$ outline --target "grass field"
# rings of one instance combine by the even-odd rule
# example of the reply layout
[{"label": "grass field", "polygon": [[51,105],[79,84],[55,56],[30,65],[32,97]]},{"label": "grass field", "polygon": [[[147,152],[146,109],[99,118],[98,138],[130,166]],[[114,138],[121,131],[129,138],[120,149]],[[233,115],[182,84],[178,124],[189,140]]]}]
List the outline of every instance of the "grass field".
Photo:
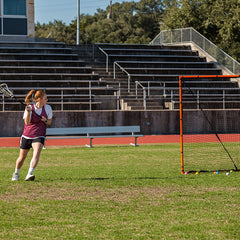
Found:
[{"label": "grass field", "polygon": [[226,152],[219,142],[206,142],[202,143],[184,143],[184,170],[187,172],[192,170],[199,171],[208,171],[227,170],[231,170],[229,169],[235,170],[240,169],[240,147],[239,142],[224,142],[223,144],[227,151]]},{"label": "grass field", "polygon": [[84,148],[52,148],[43,150],[39,164],[35,172],[36,178],[34,182],[27,182],[23,180],[29,167],[30,155],[20,173],[20,180],[12,183],[11,179],[19,149],[15,148],[0,148],[0,239],[125,239],[137,239],[141,240],[152,239],[239,239],[240,233],[240,172],[231,173],[229,177],[224,173],[217,174],[206,173],[182,175],[180,169],[179,144],[162,144],[153,146],[141,146],[136,148],[127,146],[114,146],[96,147],[92,149]]}]

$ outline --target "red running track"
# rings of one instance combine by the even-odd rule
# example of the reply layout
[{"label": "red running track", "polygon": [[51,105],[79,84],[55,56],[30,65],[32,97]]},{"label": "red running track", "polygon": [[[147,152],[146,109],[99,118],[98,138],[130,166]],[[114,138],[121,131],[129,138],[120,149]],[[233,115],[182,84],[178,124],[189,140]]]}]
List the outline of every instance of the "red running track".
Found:
[{"label": "red running track", "polygon": [[[179,141],[179,135],[147,135],[142,137],[138,137],[137,143],[140,144],[145,144],[164,143],[178,143]],[[46,144],[46,146],[77,146],[89,144],[89,139],[85,138],[87,139],[47,139]],[[121,144],[125,144],[134,143],[135,138],[133,137],[122,137],[118,138],[117,137],[113,138],[99,138],[93,139],[93,145],[108,145]],[[20,143],[20,137],[11,137],[7,138],[0,138],[0,147],[19,147]]]},{"label": "red running track", "polygon": [[[179,135],[147,135],[142,137],[139,137],[137,143],[140,144],[146,144],[167,143],[179,143],[180,139]],[[46,146],[79,146],[89,144],[89,139],[83,139],[47,139]],[[134,137],[123,137],[117,138],[99,138],[93,139],[93,145],[105,145],[124,144],[128,144],[135,141]],[[184,141],[185,143],[189,142],[193,142],[197,143],[202,142],[218,142],[216,135],[212,134],[197,134],[195,135],[184,135]],[[0,147],[19,147],[20,137],[10,137],[8,138],[0,138]],[[240,134],[218,134],[222,142],[240,142]]]}]

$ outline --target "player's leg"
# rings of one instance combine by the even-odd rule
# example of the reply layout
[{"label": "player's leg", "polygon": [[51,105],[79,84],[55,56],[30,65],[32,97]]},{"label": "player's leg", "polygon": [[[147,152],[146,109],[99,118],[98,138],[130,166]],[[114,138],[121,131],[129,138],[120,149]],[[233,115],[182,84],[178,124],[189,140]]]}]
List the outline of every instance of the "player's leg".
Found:
[{"label": "player's leg", "polygon": [[33,176],[33,171],[34,171],[39,161],[41,151],[43,147],[44,143],[45,142],[39,141],[35,141],[37,142],[33,142],[32,145],[33,150],[33,154],[30,164],[29,170],[27,175],[25,179],[27,181],[33,181],[35,178],[34,174]]},{"label": "player's leg", "polygon": [[18,157],[16,161],[16,165],[15,172],[14,172],[12,177],[12,181],[17,181],[19,178],[19,172],[21,168],[22,167],[25,160],[29,151],[29,149],[20,149],[20,152]]}]

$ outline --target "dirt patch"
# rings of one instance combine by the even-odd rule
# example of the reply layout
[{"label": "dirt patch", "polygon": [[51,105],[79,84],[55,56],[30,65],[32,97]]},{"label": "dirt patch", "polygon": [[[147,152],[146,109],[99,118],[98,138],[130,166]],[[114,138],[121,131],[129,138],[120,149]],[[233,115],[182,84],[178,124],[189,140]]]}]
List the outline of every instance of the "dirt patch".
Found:
[{"label": "dirt patch", "polygon": [[3,201],[12,201],[10,202],[26,200],[36,201],[41,199],[58,201],[65,200],[95,200],[110,201],[117,202],[126,203],[134,199],[139,198],[147,198],[150,200],[157,198],[165,198],[165,196],[169,194],[169,189],[167,189],[156,187],[147,187],[143,188],[131,187],[124,187],[116,189],[103,189],[99,187],[79,187],[68,185],[69,186],[59,187],[53,186],[47,187],[43,186],[39,187],[33,186],[26,188],[23,186],[13,186],[9,187],[8,192],[0,195],[0,199]]},{"label": "dirt patch", "polygon": [[[3,194],[2,192],[0,195],[0,200],[10,202],[20,201],[27,200],[34,201],[38,201],[42,199],[52,201],[105,201],[105,202],[109,201],[119,203],[128,203],[132,201],[136,201],[136,199],[140,199],[151,202],[152,205],[154,202],[165,201],[172,197],[171,196],[176,194],[184,198],[185,196],[198,194],[202,196],[203,193],[214,192],[218,192],[222,190],[218,188],[190,188],[187,190],[182,191],[182,190],[174,186],[163,188],[158,186],[146,187],[123,187],[114,189],[112,188],[90,187],[86,187],[82,186],[78,187],[76,185],[66,184],[63,186],[56,186],[51,184],[50,186],[39,186],[33,185],[29,186],[19,185],[14,185],[9,187],[7,192]],[[238,187],[233,189],[227,189],[230,191],[239,191]],[[226,191],[225,187],[223,190]]]}]

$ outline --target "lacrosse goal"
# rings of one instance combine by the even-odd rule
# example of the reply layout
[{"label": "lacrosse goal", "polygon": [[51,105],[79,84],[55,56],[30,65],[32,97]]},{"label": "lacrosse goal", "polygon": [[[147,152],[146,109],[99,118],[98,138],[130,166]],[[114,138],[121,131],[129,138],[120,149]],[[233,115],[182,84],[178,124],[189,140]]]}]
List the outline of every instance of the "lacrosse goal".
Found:
[{"label": "lacrosse goal", "polygon": [[213,172],[224,171],[238,171],[240,168],[240,89],[238,85],[238,79],[240,75],[229,75],[201,76],[179,76],[179,94],[180,128],[181,162],[181,173]]}]

